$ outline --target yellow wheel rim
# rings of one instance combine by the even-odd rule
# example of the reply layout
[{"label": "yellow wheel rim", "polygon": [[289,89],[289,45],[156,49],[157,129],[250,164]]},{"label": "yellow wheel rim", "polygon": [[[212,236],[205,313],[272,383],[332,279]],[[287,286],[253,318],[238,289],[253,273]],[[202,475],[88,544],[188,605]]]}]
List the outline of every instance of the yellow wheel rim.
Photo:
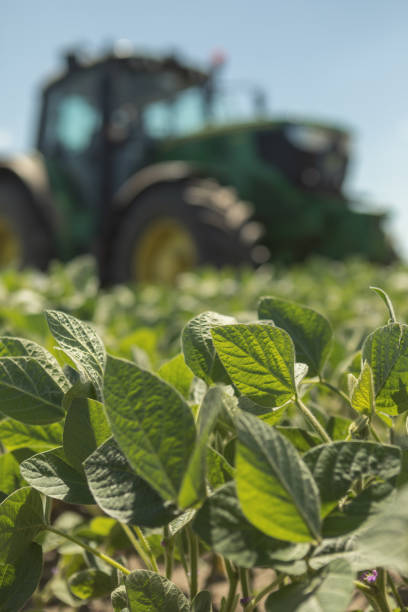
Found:
[{"label": "yellow wheel rim", "polygon": [[19,237],[9,222],[5,218],[0,218],[0,266],[4,267],[14,263],[21,261],[22,251],[22,245]]},{"label": "yellow wheel rim", "polygon": [[195,267],[198,261],[197,249],[189,231],[182,224],[171,218],[161,218],[153,222],[148,226],[133,253],[131,265],[133,279],[142,282],[157,282],[172,283],[178,275]]}]

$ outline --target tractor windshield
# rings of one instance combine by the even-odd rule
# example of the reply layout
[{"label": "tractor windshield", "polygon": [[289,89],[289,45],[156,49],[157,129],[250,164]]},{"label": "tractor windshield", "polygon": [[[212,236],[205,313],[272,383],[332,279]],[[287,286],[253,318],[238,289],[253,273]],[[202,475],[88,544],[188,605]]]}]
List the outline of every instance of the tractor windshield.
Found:
[{"label": "tractor windshield", "polygon": [[186,89],[176,96],[148,104],[143,110],[143,121],[146,132],[152,138],[180,137],[204,129],[210,125],[224,124],[254,119],[254,114],[259,116],[263,114],[263,100],[259,92],[255,92],[254,97],[248,96],[248,92],[240,91],[214,90],[209,97],[207,88],[197,86]]}]

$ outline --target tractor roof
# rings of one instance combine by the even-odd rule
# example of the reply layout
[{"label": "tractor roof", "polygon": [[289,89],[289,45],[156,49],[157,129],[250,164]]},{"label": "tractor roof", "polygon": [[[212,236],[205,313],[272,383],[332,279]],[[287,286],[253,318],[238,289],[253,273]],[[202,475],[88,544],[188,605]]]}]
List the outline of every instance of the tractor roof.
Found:
[{"label": "tractor roof", "polygon": [[74,73],[81,72],[88,72],[102,69],[105,67],[122,67],[134,73],[139,73],[169,71],[176,74],[186,87],[205,83],[209,78],[209,73],[203,70],[200,70],[187,64],[175,55],[170,55],[159,57],[147,54],[123,54],[111,51],[95,59],[84,59],[80,54],[71,51],[65,55],[66,61],[66,65],[65,69],[47,81],[43,88],[44,93],[60,84]]}]

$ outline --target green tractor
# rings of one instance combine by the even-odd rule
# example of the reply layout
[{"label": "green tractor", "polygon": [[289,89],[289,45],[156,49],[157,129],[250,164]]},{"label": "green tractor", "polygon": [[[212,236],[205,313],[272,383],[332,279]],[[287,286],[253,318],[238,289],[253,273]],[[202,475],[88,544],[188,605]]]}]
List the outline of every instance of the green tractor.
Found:
[{"label": "green tractor", "polygon": [[272,121],[259,111],[248,121],[228,121],[216,68],[205,71],[190,67],[173,56],[159,58],[111,53],[90,63],[73,54],[68,54],[64,72],[44,87],[35,153],[0,161],[0,266],[13,262],[45,268],[52,257],[66,261],[79,254],[92,253],[97,257],[102,283],[129,281],[172,282],[179,273],[205,263],[217,266],[261,263],[269,259],[286,263],[301,261],[313,254],[339,259],[356,254],[378,262],[390,262],[395,256],[381,227],[383,216],[356,211],[341,191],[348,163],[349,137],[345,130],[325,125],[296,121]]}]

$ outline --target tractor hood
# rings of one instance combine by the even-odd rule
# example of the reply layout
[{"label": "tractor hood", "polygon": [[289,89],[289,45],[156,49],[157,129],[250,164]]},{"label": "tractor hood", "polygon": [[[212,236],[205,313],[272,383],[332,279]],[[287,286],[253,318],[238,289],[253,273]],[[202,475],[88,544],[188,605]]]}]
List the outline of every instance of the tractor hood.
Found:
[{"label": "tractor hood", "polygon": [[272,121],[266,120],[225,124],[221,126],[212,125],[183,137],[165,139],[159,142],[158,151],[159,159],[186,159],[201,163],[206,161],[224,165],[226,158],[230,164],[232,157],[245,158],[248,164],[270,169],[280,173],[292,184],[304,190],[326,193],[340,194],[347,168],[349,157],[350,137],[348,132],[341,128],[310,121],[281,119]]}]

